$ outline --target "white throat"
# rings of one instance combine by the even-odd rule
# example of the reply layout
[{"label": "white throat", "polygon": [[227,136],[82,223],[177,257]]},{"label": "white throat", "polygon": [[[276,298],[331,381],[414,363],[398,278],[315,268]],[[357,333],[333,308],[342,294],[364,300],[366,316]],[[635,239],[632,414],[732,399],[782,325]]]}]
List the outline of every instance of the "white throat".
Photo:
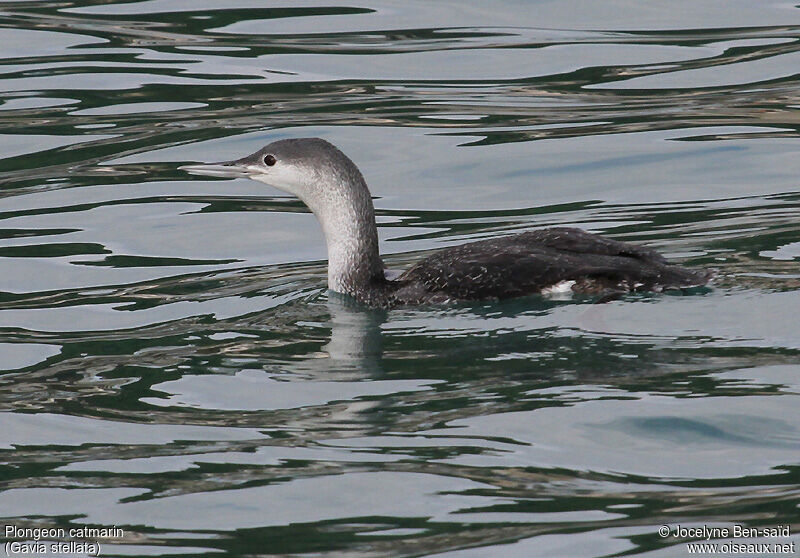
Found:
[{"label": "white throat", "polygon": [[295,195],[309,207],[320,223],[326,240],[328,256],[328,288],[334,291],[354,295],[361,289],[368,288],[371,280],[377,277],[383,277],[383,265],[379,255],[377,231],[372,200],[363,178],[359,172],[357,176],[343,176],[317,175],[307,178],[302,185],[284,183],[281,188],[276,180],[268,178],[263,180]]},{"label": "white throat", "polygon": [[381,274],[383,267],[379,257],[377,234],[371,200],[368,207],[354,205],[351,200],[341,199],[318,209],[311,208],[320,222],[326,239],[328,256],[328,287],[334,291],[351,294],[360,285]]}]

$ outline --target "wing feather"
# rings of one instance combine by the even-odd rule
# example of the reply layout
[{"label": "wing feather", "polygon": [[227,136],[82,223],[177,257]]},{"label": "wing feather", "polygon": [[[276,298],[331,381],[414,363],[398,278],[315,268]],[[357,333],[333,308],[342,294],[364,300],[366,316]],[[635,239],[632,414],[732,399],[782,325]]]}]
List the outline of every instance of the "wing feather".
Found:
[{"label": "wing feather", "polygon": [[476,242],[442,250],[419,262],[398,278],[399,282],[414,285],[417,292],[420,286],[429,293],[440,293],[453,299],[506,298],[534,293],[566,280],[600,279],[610,285],[639,285],[646,289],[655,289],[660,283],[673,283],[675,287],[702,284],[707,280],[706,274],[668,265],[665,259],[653,250],[605,238],[575,228],[552,228],[527,232],[517,235]]}]

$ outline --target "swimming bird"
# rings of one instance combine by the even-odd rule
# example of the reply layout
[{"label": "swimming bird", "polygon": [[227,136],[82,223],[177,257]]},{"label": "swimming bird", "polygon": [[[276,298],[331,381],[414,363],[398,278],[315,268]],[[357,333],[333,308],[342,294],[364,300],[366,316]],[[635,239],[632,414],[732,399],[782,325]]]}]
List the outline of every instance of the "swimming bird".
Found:
[{"label": "swimming bird", "polygon": [[561,227],[533,230],[514,235],[488,239],[444,249],[420,261],[393,280],[388,278],[380,256],[373,201],[365,180],[355,163],[331,143],[318,137],[277,140],[254,153],[238,160],[180,167],[190,173],[211,176],[248,178],[265,183],[296,196],[311,210],[321,224],[327,244],[328,260],[328,286],[330,290],[349,295],[368,306],[383,307],[497,299],[561,292],[606,296],[635,291],[661,291],[667,289],[682,289],[706,284],[714,273],[704,270],[694,270],[670,264],[655,250],[606,238],[575,228]]}]

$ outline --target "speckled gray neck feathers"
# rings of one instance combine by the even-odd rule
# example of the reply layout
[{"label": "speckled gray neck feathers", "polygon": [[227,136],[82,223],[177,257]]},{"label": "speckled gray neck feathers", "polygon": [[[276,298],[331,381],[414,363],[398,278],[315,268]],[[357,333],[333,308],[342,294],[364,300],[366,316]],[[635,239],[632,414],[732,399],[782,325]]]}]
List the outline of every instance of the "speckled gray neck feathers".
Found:
[{"label": "speckled gray neck feathers", "polygon": [[304,140],[284,140],[271,144],[270,152],[291,165],[294,161],[313,161],[310,171],[308,188],[298,194],[300,198],[318,218],[326,239],[328,255],[328,284],[330,289],[363,299],[362,290],[375,280],[383,277],[383,264],[379,256],[378,239],[373,205],[370,193],[360,170],[347,156],[330,143],[317,138]]}]

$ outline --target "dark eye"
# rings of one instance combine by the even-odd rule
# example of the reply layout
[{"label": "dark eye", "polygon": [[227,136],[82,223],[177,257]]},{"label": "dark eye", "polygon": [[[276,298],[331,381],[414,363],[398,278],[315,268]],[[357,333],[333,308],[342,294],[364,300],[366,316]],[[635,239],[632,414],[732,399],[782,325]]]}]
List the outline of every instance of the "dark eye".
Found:
[{"label": "dark eye", "polygon": [[276,158],[273,155],[269,154],[265,155],[263,160],[265,165],[269,166],[273,166],[276,162]]}]

